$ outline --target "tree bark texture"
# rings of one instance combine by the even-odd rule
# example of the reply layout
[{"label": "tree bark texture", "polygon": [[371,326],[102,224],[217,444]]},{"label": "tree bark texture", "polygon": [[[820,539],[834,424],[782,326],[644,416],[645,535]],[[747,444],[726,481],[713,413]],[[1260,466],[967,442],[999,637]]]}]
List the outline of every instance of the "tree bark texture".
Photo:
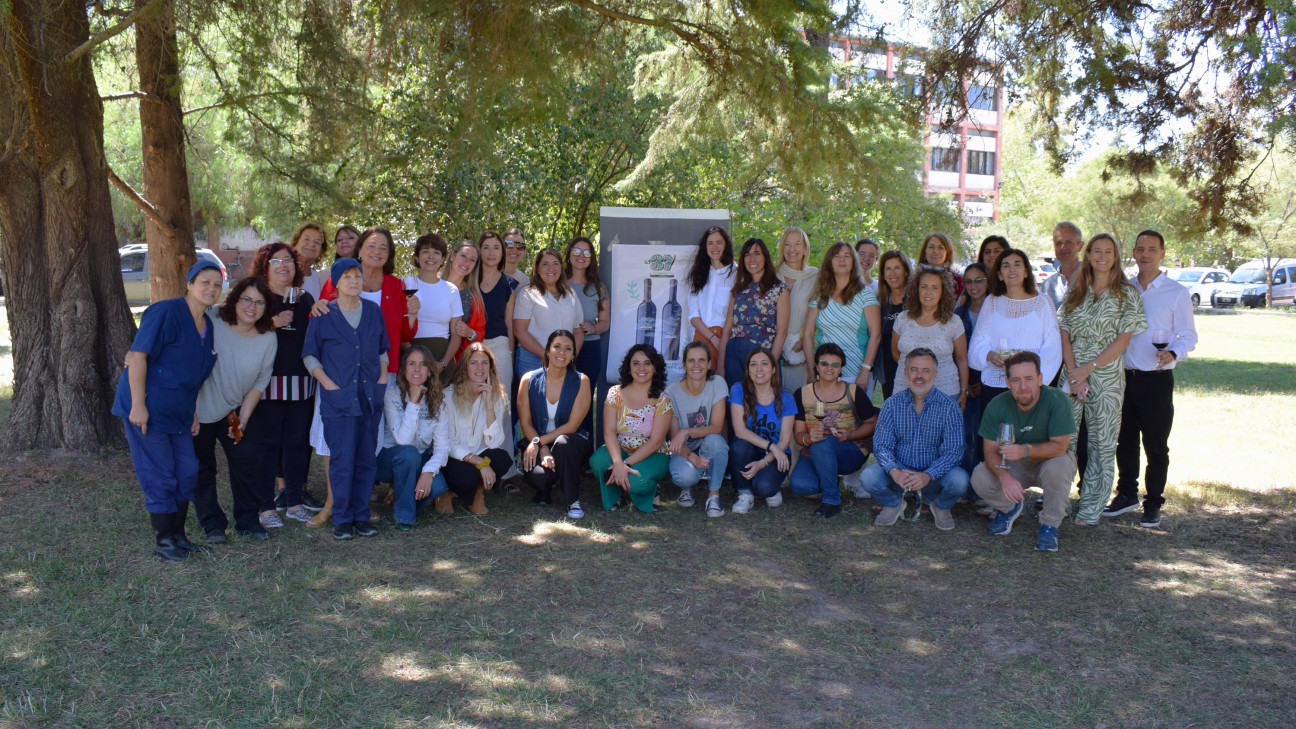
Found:
[{"label": "tree bark texture", "polygon": [[[151,300],[156,301],[183,295],[185,291],[184,274],[195,259],[193,227],[187,171],[174,3],[170,0],[159,0],[138,18],[135,29],[137,64],[140,76],[140,90],[151,96],[139,100],[141,126],[143,196],[170,226],[165,226],[146,217],[145,231],[148,253]],[[142,9],[147,0],[138,0]]]},{"label": "tree bark texture", "polygon": [[102,108],[88,54],[68,63],[65,57],[89,36],[85,3],[12,0],[0,5],[0,250],[7,274],[6,307],[13,342],[14,388],[11,416],[0,442],[1,448],[65,448],[84,451],[123,441],[121,426],[109,413],[112,394],[135,329],[123,292],[103,150]]}]

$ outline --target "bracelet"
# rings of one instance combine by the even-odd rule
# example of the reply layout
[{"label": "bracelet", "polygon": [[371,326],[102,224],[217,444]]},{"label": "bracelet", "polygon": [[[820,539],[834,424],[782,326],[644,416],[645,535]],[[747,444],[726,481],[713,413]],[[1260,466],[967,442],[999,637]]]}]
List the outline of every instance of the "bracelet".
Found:
[{"label": "bracelet", "polygon": [[1024,454],[1024,458],[1030,458],[1030,444],[1024,444],[1025,450]]},{"label": "bracelet", "polygon": [[767,453],[771,453],[774,446],[774,443],[771,441],[767,441],[767,445],[765,449]]},{"label": "bracelet", "polygon": [[478,464],[476,464],[476,467],[479,471],[486,467],[490,465],[491,461],[489,457],[483,456]]},{"label": "bracelet", "polygon": [[867,371],[871,371],[873,367],[873,365],[871,364],[865,363],[861,365],[861,368]]}]

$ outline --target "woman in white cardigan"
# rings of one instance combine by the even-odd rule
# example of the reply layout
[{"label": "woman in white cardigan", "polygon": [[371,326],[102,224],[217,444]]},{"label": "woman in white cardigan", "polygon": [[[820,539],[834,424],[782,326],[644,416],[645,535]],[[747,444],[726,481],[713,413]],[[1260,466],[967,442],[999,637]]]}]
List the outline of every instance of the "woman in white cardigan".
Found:
[{"label": "woman in white cardigan", "polygon": [[1043,382],[1051,383],[1063,361],[1057,314],[1049,297],[1037,291],[1036,281],[1027,255],[1018,249],[1008,249],[1000,255],[991,276],[991,294],[983,303],[969,347],[969,367],[981,370],[981,389],[980,400],[983,410],[992,398],[1006,391],[1007,385],[1003,366],[1005,353],[1026,350],[1034,352],[1040,357]]},{"label": "woman in white cardigan", "polygon": [[[475,514],[488,514],[484,501],[484,492],[488,488],[499,492],[502,474],[507,473],[513,465],[506,431],[510,428],[509,402],[503,385],[500,381],[493,354],[483,343],[475,342],[465,349],[451,386],[445,389],[445,407],[450,447],[445,473],[450,490]],[[450,493],[441,497],[449,505]]]},{"label": "woman in white cardigan", "polygon": [[393,483],[393,514],[399,531],[407,531],[412,528],[419,510],[433,499],[446,492],[447,487],[442,472],[446,463],[449,441],[446,430],[446,409],[440,389],[432,386],[432,353],[420,345],[413,345],[402,354],[395,387],[388,387],[384,394],[384,421],[377,463],[376,481]]}]

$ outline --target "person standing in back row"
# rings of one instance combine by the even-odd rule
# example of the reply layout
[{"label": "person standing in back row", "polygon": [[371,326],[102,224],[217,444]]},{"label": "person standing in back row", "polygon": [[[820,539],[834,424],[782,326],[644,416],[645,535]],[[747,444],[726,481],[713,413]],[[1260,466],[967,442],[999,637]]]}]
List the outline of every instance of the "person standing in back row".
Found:
[{"label": "person standing in back row", "polygon": [[1103,511],[1103,516],[1116,516],[1138,508],[1138,483],[1140,459],[1140,436],[1147,458],[1144,485],[1146,494],[1140,525],[1147,527],[1159,526],[1169,461],[1168,440],[1173,420],[1174,367],[1196,346],[1198,338],[1195,328],[1193,310],[1188,289],[1161,272],[1160,265],[1165,256],[1164,237],[1156,230],[1145,230],[1137,236],[1132,253],[1140,271],[1131,283],[1140,292],[1148,326],[1147,330],[1132,337],[1125,356],[1126,385],[1116,449],[1117,495]]}]

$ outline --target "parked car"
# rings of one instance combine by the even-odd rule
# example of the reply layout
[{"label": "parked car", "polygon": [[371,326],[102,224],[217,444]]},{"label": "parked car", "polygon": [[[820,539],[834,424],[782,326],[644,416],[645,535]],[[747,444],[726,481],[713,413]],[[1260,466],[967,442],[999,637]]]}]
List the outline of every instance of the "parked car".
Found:
[{"label": "parked car", "polygon": [[[1264,306],[1266,293],[1265,264],[1260,260],[1254,260],[1239,267],[1232,275],[1227,283],[1218,287],[1211,297],[1211,306],[1217,308],[1230,308],[1236,306],[1255,308]],[[1273,302],[1274,306],[1285,305],[1292,305],[1296,295],[1296,259],[1281,259],[1273,264]]]},{"label": "parked car", "polygon": [[1211,293],[1216,289],[1215,285],[1227,282],[1230,274],[1226,269],[1203,267],[1191,267],[1187,268],[1173,268],[1166,271],[1167,277],[1178,282],[1190,290],[1191,301],[1194,307],[1200,306],[1203,300],[1209,302]]},{"label": "parked car", "polygon": [[[144,305],[150,303],[150,289],[148,268],[147,247],[141,249],[135,246],[127,246],[132,249],[120,254],[122,276],[128,303],[132,305]],[[197,256],[218,265],[222,276],[222,300],[228,292],[229,287],[227,270],[223,262],[210,249],[196,249]]]}]

